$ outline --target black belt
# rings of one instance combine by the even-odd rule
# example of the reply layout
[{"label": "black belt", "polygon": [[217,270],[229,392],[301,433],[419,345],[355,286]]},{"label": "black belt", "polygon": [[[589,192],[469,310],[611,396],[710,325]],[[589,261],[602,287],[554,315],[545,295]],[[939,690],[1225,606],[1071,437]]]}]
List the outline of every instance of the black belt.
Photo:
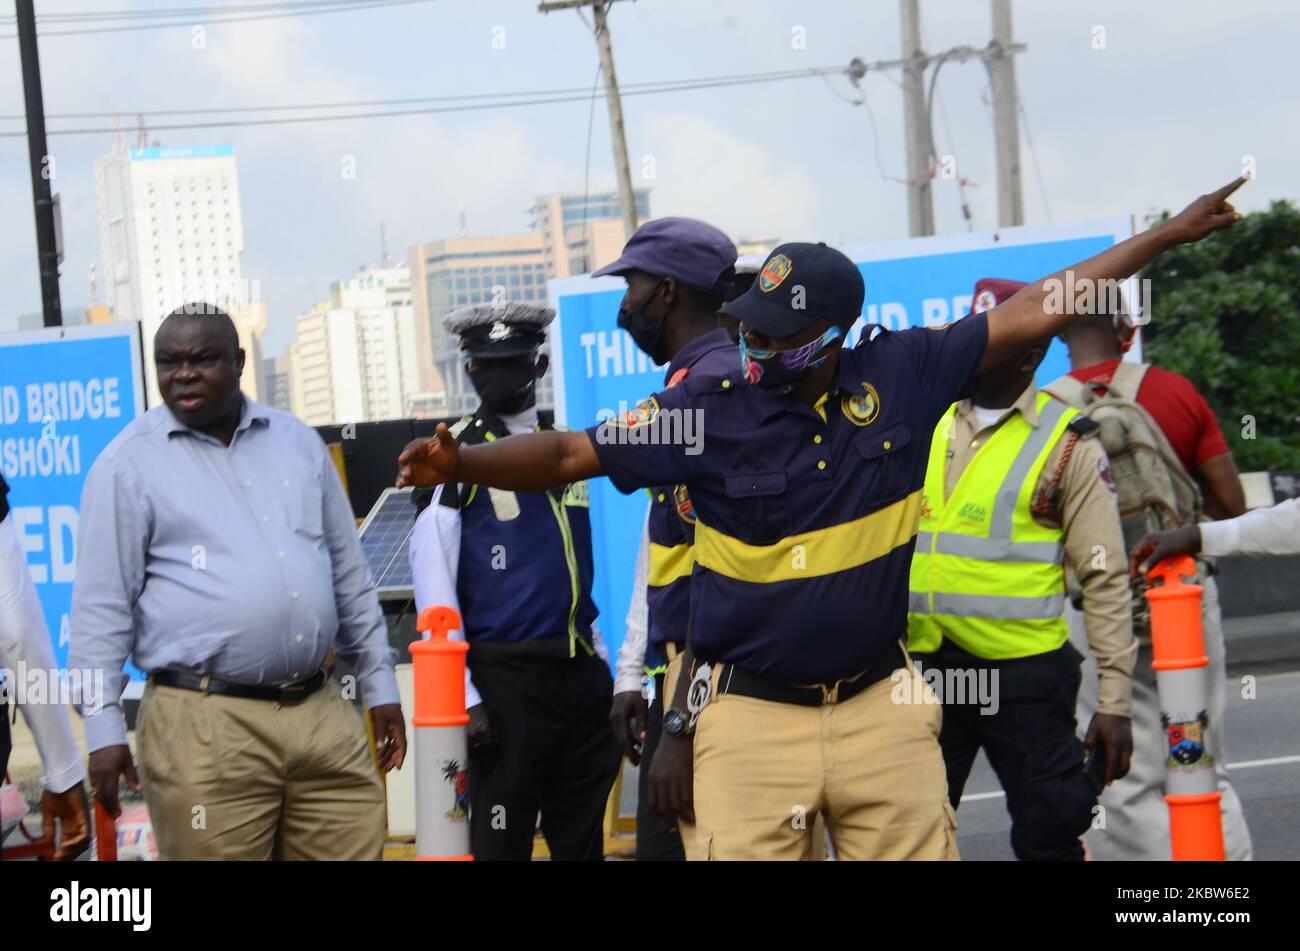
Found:
[{"label": "black belt", "polygon": [[897,669],[906,665],[900,648],[893,644],[880,658],[865,670],[851,678],[844,678],[831,685],[818,684],[809,686],[799,686],[776,683],[752,674],[732,665],[723,665],[718,682],[718,693],[739,695],[767,701],[812,707],[845,702],[893,673]]},{"label": "black belt", "polygon": [[243,684],[220,680],[214,677],[169,669],[150,672],[149,678],[155,685],[247,699],[267,700],[283,703],[301,702],[322,687],[328,678],[328,670],[322,669],[308,679],[284,685],[261,685]]}]

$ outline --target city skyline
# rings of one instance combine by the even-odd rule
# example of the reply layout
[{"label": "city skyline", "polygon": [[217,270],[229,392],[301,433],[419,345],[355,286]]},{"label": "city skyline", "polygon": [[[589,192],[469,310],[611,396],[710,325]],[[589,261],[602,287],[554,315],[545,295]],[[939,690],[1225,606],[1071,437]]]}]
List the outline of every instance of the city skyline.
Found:
[{"label": "city skyline", "polygon": [[[590,34],[573,14],[539,15],[531,2],[472,4],[449,1],[392,11],[209,26],[199,49],[191,25],[153,32],[42,39],[44,86],[67,247],[61,282],[66,307],[89,304],[87,268],[99,260],[92,164],[110,146],[110,135],[59,136],[59,129],[108,126],[111,119],[62,119],[70,112],[119,112],[131,138],[136,113],[143,110],[148,142],[232,144],[239,159],[246,242],[242,273],[258,282],[269,311],[265,355],[283,354],[296,316],[320,296],[331,279],[381,257],[380,225],[385,225],[394,260],[414,244],[461,232],[462,213],[470,235],[516,234],[527,226],[529,203],[538,193],[608,191],[613,181],[606,116],[600,99],[537,107],[297,125],[175,131],[156,128],[197,118],[159,115],[155,110],[323,102],[536,89],[535,76],[547,74],[546,87],[590,90],[597,60]],[[622,81],[634,177],[655,192],[655,214],[686,214],[712,221],[737,238],[758,234],[852,245],[906,234],[905,193],[896,179],[903,174],[901,99],[892,76],[870,72],[859,91],[839,76],[646,96],[634,95],[639,81],[823,67],[898,56],[897,9],[857,4],[661,0],[614,6],[610,21]],[[1082,11],[1015,5],[1015,37],[1029,47],[1016,61],[1025,113],[1022,134],[1027,224],[1156,211],[1239,171],[1244,154],[1257,158],[1259,181],[1241,197],[1245,211],[1300,192],[1300,157],[1294,125],[1269,120],[1298,93],[1286,80],[1284,31],[1259,28],[1286,11],[1281,3],[1261,3],[1248,18],[1223,19],[1212,2],[1154,3],[1135,11],[1117,0],[1103,0]],[[994,226],[995,192],[986,75],[975,63],[947,66],[937,88],[936,144],[956,159],[977,230]],[[0,214],[17,224],[0,237],[0,260],[11,279],[0,291],[0,320],[40,310],[24,141],[0,138]],[[930,0],[922,5],[924,43],[929,50],[988,42],[987,5]],[[955,182],[934,188],[939,232],[965,230]],[[21,116],[21,93],[16,81],[0,89],[0,113]],[[0,68],[17,77],[16,47],[0,42]],[[1219,57],[1223,45],[1251,50],[1251,56]],[[1161,80],[1172,68],[1185,78],[1175,89]],[[870,111],[843,101],[865,92]],[[1217,63],[1212,72],[1191,67],[1209,56]],[[1088,105],[1077,107],[1081,82],[1088,84]],[[1252,90],[1276,91],[1265,103]]]}]

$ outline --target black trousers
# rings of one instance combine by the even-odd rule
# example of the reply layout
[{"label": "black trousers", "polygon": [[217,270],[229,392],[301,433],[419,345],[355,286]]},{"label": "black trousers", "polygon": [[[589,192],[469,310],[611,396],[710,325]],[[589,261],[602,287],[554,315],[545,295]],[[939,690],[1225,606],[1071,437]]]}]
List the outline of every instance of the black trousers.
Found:
[{"label": "black trousers", "polygon": [[659,673],[655,678],[655,697],[648,710],[645,738],[639,767],[638,782],[636,861],[685,861],[684,850],[679,832],[665,825],[649,806],[649,775],[655,752],[662,736],[664,675]]},{"label": "black trousers", "polygon": [[622,757],[608,722],[613,682],[604,660],[583,654],[573,658],[512,656],[496,652],[489,658],[475,655],[471,646],[470,663],[473,680],[487,708],[495,736],[492,746],[470,750],[470,816],[471,848],[476,860],[530,860],[539,811],[542,831],[554,860],[603,860],[603,814]]},{"label": "black trousers", "polygon": [[983,748],[1003,788],[1012,824],[1010,845],[1019,860],[1083,860],[1083,849],[1079,838],[1089,827],[1096,798],[1083,773],[1083,746],[1075,733],[1075,705],[1080,682],[1081,655],[1068,642],[1056,651],[1003,662],[980,659],[945,641],[936,653],[914,655],[922,664],[921,673],[933,687],[936,679],[945,686],[957,682],[950,673],[972,671],[977,683],[995,684],[996,712],[987,716],[973,697],[943,696],[943,723],[940,740],[946,766],[950,802],[956,809],[976,755]]}]

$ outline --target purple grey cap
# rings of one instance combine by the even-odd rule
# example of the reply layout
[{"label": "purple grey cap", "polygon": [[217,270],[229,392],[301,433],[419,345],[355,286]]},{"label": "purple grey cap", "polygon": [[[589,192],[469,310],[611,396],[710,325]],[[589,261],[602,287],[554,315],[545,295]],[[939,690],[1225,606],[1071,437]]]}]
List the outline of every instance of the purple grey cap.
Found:
[{"label": "purple grey cap", "polygon": [[623,275],[636,269],[657,277],[670,277],[695,290],[705,293],[725,293],[731,286],[737,254],[735,246],[722,231],[702,221],[681,217],[666,217],[653,220],[639,227],[626,244],[617,260],[595,271],[592,276]]}]

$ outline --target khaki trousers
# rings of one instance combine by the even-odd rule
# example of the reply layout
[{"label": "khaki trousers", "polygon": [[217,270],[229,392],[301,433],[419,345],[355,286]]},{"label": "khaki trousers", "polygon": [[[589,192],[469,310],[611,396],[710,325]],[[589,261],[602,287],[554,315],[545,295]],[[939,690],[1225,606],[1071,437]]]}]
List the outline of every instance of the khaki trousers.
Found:
[{"label": "khaki trousers", "polygon": [[161,858],[175,860],[380,860],[386,816],[384,790],[362,722],[333,679],[306,699],[293,704],[230,697],[146,684],[137,731],[139,770]]},{"label": "khaki trousers", "polygon": [[847,701],[819,707],[805,707],[716,692],[719,669],[714,670],[714,696],[698,718],[694,747],[694,795],[696,827],[682,832],[688,860],[814,859],[822,856],[818,818],[823,819],[838,859],[957,859],[956,816],[948,802],[945,766],[938,740],[943,711],[931,693],[929,703],[906,702],[931,691],[909,662],[906,667]]},{"label": "khaki trousers", "polygon": [[[1172,858],[1168,806],[1164,799],[1166,776],[1167,737],[1161,723],[1150,641],[1141,641],[1132,680],[1132,726],[1134,749],[1129,774],[1107,787],[1098,801],[1104,809],[1105,826],[1089,831],[1085,840],[1093,857],[1102,860],[1168,860]],[[1223,725],[1226,702],[1226,657],[1218,595],[1214,578],[1208,577],[1203,584],[1202,603],[1203,636],[1209,664],[1206,670],[1208,697],[1207,749],[1215,759],[1226,859],[1249,860],[1252,856],[1251,838],[1240,800],[1234,789],[1226,765]],[[1066,613],[1072,642],[1086,656],[1077,708],[1077,727],[1083,737],[1098,704],[1096,662],[1087,649],[1087,637],[1082,615],[1067,604]]]}]

